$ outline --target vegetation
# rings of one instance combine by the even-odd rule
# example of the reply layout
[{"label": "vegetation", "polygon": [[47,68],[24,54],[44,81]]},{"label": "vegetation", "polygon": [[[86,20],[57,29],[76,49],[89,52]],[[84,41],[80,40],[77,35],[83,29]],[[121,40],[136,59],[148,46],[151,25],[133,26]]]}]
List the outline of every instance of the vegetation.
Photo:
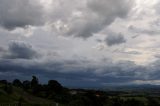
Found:
[{"label": "vegetation", "polygon": [[155,95],[149,94],[143,92],[138,94],[134,92],[108,92],[96,90],[75,89],[69,89],[62,86],[58,81],[54,80],[50,80],[49,79],[48,84],[40,84],[38,78],[35,76],[33,76],[31,81],[25,80],[27,81],[20,81],[19,79],[15,79],[12,83],[8,82],[5,80],[1,80],[0,83],[0,103],[16,103],[20,106],[24,106],[24,104],[27,104],[27,106],[31,106],[28,104],[40,104],[36,106],[45,106],[45,104],[53,104],[57,103],[61,104],[58,106],[160,106],[160,97],[159,95]]}]

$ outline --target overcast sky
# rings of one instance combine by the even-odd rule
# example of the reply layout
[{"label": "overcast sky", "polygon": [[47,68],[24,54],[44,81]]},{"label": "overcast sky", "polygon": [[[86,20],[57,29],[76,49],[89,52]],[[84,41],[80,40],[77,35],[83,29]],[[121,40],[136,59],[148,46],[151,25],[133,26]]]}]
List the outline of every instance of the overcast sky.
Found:
[{"label": "overcast sky", "polygon": [[39,80],[44,83],[50,79],[55,79],[62,83],[64,86],[85,87],[89,87],[113,85],[144,84],[151,84],[160,85],[160,17],[160,0],[0,0],[0,79],[6,79],[11,80],[18,78],[23,80],[30,79],[32,75],[38,76]]}]

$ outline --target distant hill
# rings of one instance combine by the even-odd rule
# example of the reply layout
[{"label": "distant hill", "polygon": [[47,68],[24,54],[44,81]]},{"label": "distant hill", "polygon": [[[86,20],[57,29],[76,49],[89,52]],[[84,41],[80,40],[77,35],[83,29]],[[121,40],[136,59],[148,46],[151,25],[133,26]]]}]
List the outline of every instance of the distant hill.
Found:
[{"label": "distant hill", "polygon": [[111,86],[107,86],[103,88],[105,91],[148,91],[146,92],[151,91],[154,92],[152,91],[157,91],[158,90],[159,92],[160,88],[160,85],[153,85],[147,84],[143,84],[141,85],[123,85]]}]

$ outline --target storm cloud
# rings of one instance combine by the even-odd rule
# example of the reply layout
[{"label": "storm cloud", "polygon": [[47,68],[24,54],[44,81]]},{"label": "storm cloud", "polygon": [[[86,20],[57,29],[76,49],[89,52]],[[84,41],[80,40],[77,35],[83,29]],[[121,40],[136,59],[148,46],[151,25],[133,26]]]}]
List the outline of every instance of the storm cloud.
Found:
[{"label": "storm cloud", "polygon": [[[146,29],[138,28],[134,26],[133,27],[132,25],[128,27],[129,30],[135,33],[140,34],[146,34],[151,36],[154,35],[159,35],[160,34],[160,30],[154,29]],[[136,35],[135,37],[137,37]],[[133,36],[133,38],[134,38],[134,37]]]},{"label": "storm cloud", "polygon": [[[36,75],[40,77],[43,82],[45,82],[47,78],[48,79],[55,79],[63,83],[63,85],[67,86],[86,87],[100,87],[112,84],[129,84],[127,83],[133,84],[135,80],[143,80],[141,81],[150,80],[154,80],[158,78],[160,74],[157,74],[158,70],[157,68],[152,69],[151,65],[146,68],[147,67],[139,66],[137,65],[132,62],[127,61],[117,62],[119,63],[108,64],[106,63],[102,65],[99,65],[99,63],[79,61],[71,61],[73,60],[67,61],[45,61],[41,62],[37,61],[14,60],[6,60],[2,59],[4,60],[0,60],[0,71],[2,78],[9,75],[9,74],[6,73],[16,73],[9,79],[12,80],[16,77],[23,79],[30,77],[28,76]],[[79,85],[75,84],[79,81]],[[69,83],[69,82],[73,82],[74,83]]]},{"label": "storm cloud", "polygon": [[110,25],[115,19],[120,18],[125,18],[128,14],[132,8],[132,2],[127,0],[120,0],[122,1],[116,0],[104,0],[100,1],[96,0],[88,0],[87,3],[87,9],[83,11],[82,12],[82,16],[79,18],[73,18],[72,22],[71,23],[69,31],[67,31],[67,34],[70,35],[77,37],[87,38],[91,36],[96,33],[97,33],[102,30],[106,27]]},{"label": "storm cloud", "polygon": [[21,41],[22,42],[18,41],[13,41],[9,43],[8,50],[6,50],[4,55],[2,56],[3,58],[12,59],[20,59],[18,58],[23,59],[30,59],[38,57],[38,53],[33,49],[31,45]]},{"label": "storm cloud", "polygon": [[0,3],[0,23],[1,27],[5,28],[9,30],[12,30],[18,27],[25,27],[29,25],[38,26],[43,24],[44,23],[43,14],[43,9],[39,2],[36,0],[13,0],[15,1],[11,0],[1,0]]},{"label": "storm cloud", "polygon": [[116,34],[110,33],[108,37],[107,35],[107,38],[105,40],[107,45],[109,46],[118,45],[126,42],[126,40],[122,34]]},{"label": "storm cloud", "polygon": [[[125,18],[128,14],[132,8],[132,2],[127,0],[103,0],[100,2],[97,0],[88,0],[84,3],[81,3],[81,2],[77,0],[73,1],[76,3],[83,4],[82,9],[84,6],[84,9],[79,11],[80,5],[77,5],[73,6],[72,3],[64,1],[57,1],[58,8],[55,8],[54,5],[56,6],[56,1],[52,3],[53,7],[54,8],[51,8],[49,12],[46,12],[46,11],[43,5],[37,0],[31,1],[33,0],[24,0],[26,1],[18,0],[15,1],[11,0],[1,0],[0,3],[0,23],[1,27],[6,28],[4,29],[12,30],[18,27],[23,28],[27,27],[28,26],[42,26],[47,23],[52,27],[56,28],[56,31],[62,33],[66,35],[77,37],[87,38],[91,36],[95,33],[97,33],[102,30],[107,26],[111,24],[115,19],[120,18]],[[78,16],[74,14],[82,14]],[[67,12],[63,12],[64,9]],[[65,4],[66,5],[61,5],[61,4]]]}]

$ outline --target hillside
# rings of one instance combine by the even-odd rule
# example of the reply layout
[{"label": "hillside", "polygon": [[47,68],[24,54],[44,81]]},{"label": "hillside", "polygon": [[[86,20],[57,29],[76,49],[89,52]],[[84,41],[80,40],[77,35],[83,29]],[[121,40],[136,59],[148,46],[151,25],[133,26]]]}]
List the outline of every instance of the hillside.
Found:
[{"label": "hillside", "polygon": [[27,103],[32,104],[36,103],[45,104],[53,103],[53,101],[49,100],[34,96],[26,92],[21,88],[13,86],[12,87],[12,92],[11,94],[7,93],[4,89],[5,89],[5,85],[4,84],[0,84],[0,103],[16,103],[21,99],[23,103]]}]

